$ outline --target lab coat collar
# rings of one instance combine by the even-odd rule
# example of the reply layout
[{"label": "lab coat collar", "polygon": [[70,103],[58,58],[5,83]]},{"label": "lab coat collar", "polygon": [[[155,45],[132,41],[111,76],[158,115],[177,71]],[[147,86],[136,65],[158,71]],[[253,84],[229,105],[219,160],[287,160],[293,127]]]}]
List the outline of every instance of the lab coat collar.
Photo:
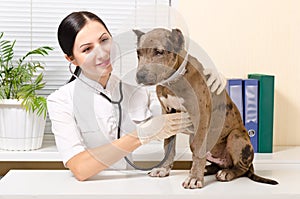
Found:
[{"label": "lab coat collar", "polygon": [[97,93],[101,92],[108,96],[109,97],[111,97],[111,93],[118,87],[120,80],[119,78],[114,75],[111,74],[109,78],[105,89],[99,82],[98,82],[88,78],[82,73],[81,72],[79,79],[80,80],[85,84],[93,91]]}]

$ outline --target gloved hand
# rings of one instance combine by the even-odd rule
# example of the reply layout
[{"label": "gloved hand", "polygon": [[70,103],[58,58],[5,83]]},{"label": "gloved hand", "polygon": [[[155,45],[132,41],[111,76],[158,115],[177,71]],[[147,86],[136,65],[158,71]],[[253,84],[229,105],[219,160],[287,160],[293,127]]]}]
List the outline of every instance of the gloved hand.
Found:
[{"label": "gloved hand", "polygon": [[210,86],[211,92],[215,92],[215,90],[217,95],[218,95],[223,91],[226,86],[227,81],[225,77],[215,69],[213,68],[205,68],[203,72],[205,76],[209,76],[206,83],[209,88]]},{"label": "gloved hand", "polygon": [[186,132],[188,127],[193,125],[192,124],[192,123],[188,113],[174,113],[170,114],[165,114],[157,116],[154,117],[144,123],[138,125],[137,130],[137,135],[140,140],[141,143],[144,144],[148,143],[153,140],[160,140],[165,139],[178,133]]}]

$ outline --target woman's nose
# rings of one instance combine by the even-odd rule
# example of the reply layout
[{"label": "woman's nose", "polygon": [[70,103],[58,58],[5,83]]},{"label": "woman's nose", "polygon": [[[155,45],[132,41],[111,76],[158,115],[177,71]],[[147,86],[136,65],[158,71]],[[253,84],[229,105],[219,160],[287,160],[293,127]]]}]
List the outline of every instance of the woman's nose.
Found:
[{"label": "woman's nose", "polygon": [[98,46],[93,50],[95,50],[95,54],[97,59],[104,60],[104,61],[108,59],[109,59],[109,54],[110,56],[109,49],[108,51],[105,47],[98,45],[100,46]]}]

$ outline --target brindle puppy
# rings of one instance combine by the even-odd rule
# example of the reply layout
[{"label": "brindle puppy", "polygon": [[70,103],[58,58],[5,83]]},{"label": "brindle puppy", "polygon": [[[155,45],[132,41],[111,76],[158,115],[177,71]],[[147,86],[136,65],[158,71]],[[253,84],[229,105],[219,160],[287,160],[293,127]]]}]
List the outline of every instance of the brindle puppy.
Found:
[{"label": "brindle puppy", "polygon": [[[157,94],[163,108],[163,113],[168,113],[184,111],[190,114],[194,127],[194,132],[190,139],[190,146],[192,153],[193,164],[188,177],[183,183],[183,188],[200,188],[204,186],[204,175],[216,174],[216,178],[220,181],[230,181],[241,176],[246,176],[255,181],[270,184],[277,184],[276,181],[260,177],[254,174],[253,161],[254,154],[250,139],[242,121],[241,116],[236,106],[232,101],[225,90],[219,95],[212,93],[206,84],[206,78],[203,73],[203,68],[201,63],[195,58],[188,54],[184,48],[184,37],[179,29],[174,29],[170,31],[162,28],[158,28],[151,31],[144,33],[138,30],[134,30],[138,38],[137,48],[138,60],[138,68],[136,76],[138,84],[151,85],[157,85]],[[154,169],[148,174],[151,176],[168,176],[173,164],[175,153],[175,143],[173,143],[172,151],[168,159],[161,168]],[[171,138],[165,140],[165,149],[167,148]],[[182,72],[178,76],[174,77],[174,73],[179,70]],[[206,165],[206,160],[210,162],[210,165]],[[186,70],[181,70],[184,65]]]}]

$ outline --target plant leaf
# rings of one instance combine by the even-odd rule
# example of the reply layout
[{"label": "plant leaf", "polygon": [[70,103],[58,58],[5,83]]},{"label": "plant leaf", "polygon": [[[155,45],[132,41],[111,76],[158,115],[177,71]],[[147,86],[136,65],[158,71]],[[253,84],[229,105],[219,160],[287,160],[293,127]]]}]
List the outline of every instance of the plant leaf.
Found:
[{"label": "plant leaf", "polygon": [[44,88],[45,84],[43,81],[43,73],[38,70],[44,69],[44,65],[39,62],[40,61],[24,60],[28,57],[32,55],[46,56],[54,48],[47,46],[43,46],[35,49],[28,52],[22,57],[17,60],[14,56],[14,47],[17,40],[10,41],[3,39],[4,32],[0,32],[0,99],[17,99],[22,100],[22,104],[27,111],[35,111],[39,114],[43,114],[45,118],[47,114],[46,97],[38,96],[36,92]]}]

